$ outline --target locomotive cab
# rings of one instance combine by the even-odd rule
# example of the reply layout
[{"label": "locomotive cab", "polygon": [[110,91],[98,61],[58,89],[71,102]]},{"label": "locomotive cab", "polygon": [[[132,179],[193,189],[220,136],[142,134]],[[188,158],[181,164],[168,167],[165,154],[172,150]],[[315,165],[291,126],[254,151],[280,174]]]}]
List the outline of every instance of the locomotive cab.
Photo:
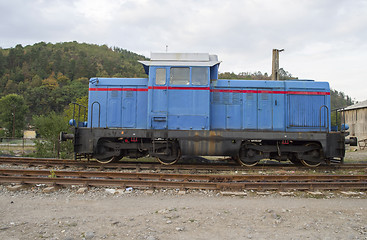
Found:
[{"label": "locomotive cab", "polygon": [[149,77],[148,86],[148,117],[147,128],[161,130],[165,129],[170,130],[210,130],[210,81],[217,79],[218,74],[217,70],[219,63],[216,56],[207,54],[194,54],[152,53],[151,61],[140,61],[143,65]]}]

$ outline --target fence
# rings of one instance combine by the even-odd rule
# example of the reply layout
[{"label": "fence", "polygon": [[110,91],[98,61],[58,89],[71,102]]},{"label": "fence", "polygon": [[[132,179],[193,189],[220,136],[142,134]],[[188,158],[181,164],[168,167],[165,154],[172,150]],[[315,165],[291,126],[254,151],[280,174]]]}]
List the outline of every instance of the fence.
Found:
[{"label": "fence", "polygon": [[38,139],[20,138],[0,138],[0,150],[1,154],[6,155],[15,155],[17,156],[32,153],[36,150],[35,146],[35,142],[37,139],[37,141],[41,140],[42,142],[42,139]]}]

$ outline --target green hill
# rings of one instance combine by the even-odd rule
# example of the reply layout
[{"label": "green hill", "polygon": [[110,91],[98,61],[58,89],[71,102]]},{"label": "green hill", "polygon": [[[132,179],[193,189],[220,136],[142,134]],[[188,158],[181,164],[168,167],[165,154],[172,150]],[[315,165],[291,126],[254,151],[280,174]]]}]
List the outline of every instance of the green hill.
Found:
[{"label": "green hill", "polygon": [[41,42],[30,46],[26,46],[18,45],[14,48],[6,49],[0,49],[0,97],[13,93],[23,96],[29,108],[29,116],[36,114],[46,114],[52,111],[59,112],[63,111],[64,107],[76,99],[87,95],[88,89],[88,79],[92,77],[146,77],[142,66],[136,60],[145,60],[145,57],[117,47],[110,48],[105,45],[102,46],[91,44],[72,42],[58,43],[54,44]]},{"label": "green hill", "polygon": [[[52,44],[42,42],[26,46],[18,45],[13,48],[5,49],[0,49],[0,98],[9,94],[15,93],[24,97],[27,106],[29,110],[27,119],[31,119],[33,115],[47,114],[53,111],[60,114],[69,103],[88,94],[88,79],[92,77],[146,77],[142,66],[136,60],[145,60],[144,56],[116,47],[111,48],[105,45],[100,46],[93,44],[79,43],[75,42],[69,42]],[[343,93],[332,89],[331,95],[332,101],[332,109],[343,107],[353,104],[351,98]],[[220,73],[220,78],[241,79],[271,79],[267,73],[262,74],[261,72],[236,74],[235,73]],[[281,73],[282,79],[297,79],[285,70],[281,69]]]}]

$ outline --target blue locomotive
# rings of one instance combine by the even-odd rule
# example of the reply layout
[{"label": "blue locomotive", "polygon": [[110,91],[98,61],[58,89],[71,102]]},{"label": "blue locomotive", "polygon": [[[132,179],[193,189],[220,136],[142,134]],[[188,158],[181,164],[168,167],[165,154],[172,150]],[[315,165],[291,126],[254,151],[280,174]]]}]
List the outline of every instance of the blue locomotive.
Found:
[{"label": "blue locomotive", "polygon": [[251,80],[232,80],[218,79],[218,69],[220,62],[216,56],[202,53],[152,53],[150,61],[140,61],[149,78],[91,78],[89,87],[88,122],[71,121],[75,128],[74,134],[62,134],[62,139],[72,138],[74,142],[74,149],[77,157],[95,158],[102,163],[119,160],[124,157],[137,158],[149,155],[155,157],[163,164],[174,164],[182,156],[231,156],[244,166],[253,166],[263,159],[289,160],[296,164],[300,163],[307,166],[318,166],[321,162],[343,161],[346,141],[344,132],[331,131],[330,120],[330,91],[328,83],[309,80],[277,81]]}]

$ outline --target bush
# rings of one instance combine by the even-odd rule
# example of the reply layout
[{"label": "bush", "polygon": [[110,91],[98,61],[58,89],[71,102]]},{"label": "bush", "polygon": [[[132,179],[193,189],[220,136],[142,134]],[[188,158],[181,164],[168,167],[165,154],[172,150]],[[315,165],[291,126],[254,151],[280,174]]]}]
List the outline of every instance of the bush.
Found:
[{"label": "bush", "polygon": [[73,155],[73,146],[71,142],[59,142],[59,136],[60,132],[64,132],[68,130],[68,124],[64,119],[63,115],[53,112],[48,115],[34,116],[33,121],[38,133],[43,140],[39,140],[35,141],[36,150],[35,157],[49,157],[53,158],[58,157],[58,151],[61,158],[71,158]]}]

